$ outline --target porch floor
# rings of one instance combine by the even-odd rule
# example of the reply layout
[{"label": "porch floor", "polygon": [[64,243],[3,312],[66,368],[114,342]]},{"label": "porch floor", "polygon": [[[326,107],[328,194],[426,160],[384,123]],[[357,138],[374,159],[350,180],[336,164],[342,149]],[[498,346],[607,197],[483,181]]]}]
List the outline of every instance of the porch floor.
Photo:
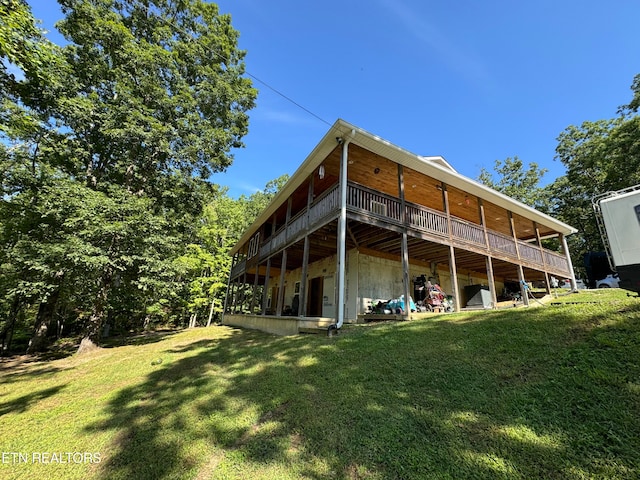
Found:
[{"label": "porch floor", "polygon": [[[328,317],[306,317],[240,314],[225,314],[222,323],[226,325],[259,330],[278,335],[296,335],[300,333],[325,333],[329,326],[335,323],[335,319]],[[364,323],[379,321],[399,321],[425,319],[438,315],[447,314],[444,312],[413,312],[408,317],[398,314],[359,314],[356,321],[350,320],[345,320],[345,324]],[[523,306],[523,301],[498,302],[497,309],[505,309]],[[530,306],[532,307],[547,303],[554,297],[547,295],[537,300],[530,299]],[[483,310],[483,308],[463,308],[462,311]]]},{"label": "porch floor", "polygon": [[222,323],[226,325],[258,330],[279,335],[295,335],[307,330],[327,330],[329,326],[335,323],[334,318],[322,317],[306,317],[286,316],[264,315],[238,314],[225,314]]}]

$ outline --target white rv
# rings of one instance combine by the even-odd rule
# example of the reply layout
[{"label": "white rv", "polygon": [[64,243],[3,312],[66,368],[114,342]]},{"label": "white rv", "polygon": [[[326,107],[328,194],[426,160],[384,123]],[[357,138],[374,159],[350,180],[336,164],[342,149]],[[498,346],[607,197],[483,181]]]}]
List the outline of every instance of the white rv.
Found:
[{"label": "white rv", "polygon": [[619,284],[621,288],[640,293],[640,185],[631,187],[613,192],[609,192],[594,198],[593,205],[602,237],[612,270],[616,271],[619,277]]}]

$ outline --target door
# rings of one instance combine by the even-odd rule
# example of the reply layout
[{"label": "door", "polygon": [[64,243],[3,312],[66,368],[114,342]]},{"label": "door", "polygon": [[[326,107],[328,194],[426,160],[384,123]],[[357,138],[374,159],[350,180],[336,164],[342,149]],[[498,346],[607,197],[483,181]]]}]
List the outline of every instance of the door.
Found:
[{"label": "door", "polygon": [[307,316],[314,317],[318,317],[322,316],[323,283],[323,277],[317,277],[309,279],[308,297]]},{"label": "door", "polygon": [[335,297],[336,293],[335,286],[335,280],[333,275],[323,277],[323,294],[322,317],[329,318],[335,318]]}]

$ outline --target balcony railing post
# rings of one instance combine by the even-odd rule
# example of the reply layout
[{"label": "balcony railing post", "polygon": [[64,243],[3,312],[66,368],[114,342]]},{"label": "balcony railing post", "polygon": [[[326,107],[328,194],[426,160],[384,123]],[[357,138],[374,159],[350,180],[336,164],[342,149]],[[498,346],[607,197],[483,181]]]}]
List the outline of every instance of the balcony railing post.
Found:
[{"label": "balcony railing post", "polygon": [[534,232],[535,230],[537,244],[540,251],[544,272],[545,278],[545,286],[547,294],[550,295],[551,291],[550,281],[546,259],[544,248],[542,246],[541,238],[539,228],[537,222],[533,221]]},{"label": "balcony railing post", "polygon": [[450,212],[448,195],[447,186],[443,181],[441,187],[442,193],[443,205],[446,217],[447,233],[450,243],[452,240],[451,215]]},{"label": "balcony railing post", "polygon": [[478,198],[479,213],[480,223],[482,227],[484,236],[485,238],[485,243],[488,251],[490,249],[488,233],[486,225],[486,219],[484,207],[484,203],[482,199]]},{"label": "balcony railing post", "polygon": [[517,258],[520,260],[520,254],[518,244],[518,239],[516,234],[515,225],[512,212],[508,210],[508,216],[510,228],[511,233],[514,241],[516,253]]},{"label": "balcony railing post", "polygon": [[271,262],[271,256],[267,260],[265,276],[265,280],[263,294],[261,309],[262,309],[262,315],[266,315],[268,299],[270,278]]}]

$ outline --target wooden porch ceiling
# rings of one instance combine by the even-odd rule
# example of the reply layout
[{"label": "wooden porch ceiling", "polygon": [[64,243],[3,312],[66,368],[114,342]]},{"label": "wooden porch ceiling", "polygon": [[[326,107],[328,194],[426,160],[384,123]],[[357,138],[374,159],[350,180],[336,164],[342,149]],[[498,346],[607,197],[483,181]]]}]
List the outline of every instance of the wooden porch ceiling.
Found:
[{"label": "wooden porch ceiling", "polygon": [[[451,215],[475,224],[481,224],[482,210],[488,229],[511,237],[511,218],[517,237],[522,240],[536,239],[535,225],[532,220],[517,214],[510,214],[504,207],[480,198],[451,185],[443,185],[441,181],[408,167],[402,168],[405,202],[424,206],[440,212],[445,212],[446,197]],[[274,215],[265,224],[262,238],[267,238],[288,222],[286,217],[293,217],[307,208],[310,188],[312,186],[311,196],[316,199],[338,183],[342,148],[338,144],[324,159],[322,163],[324,174],[321,179],[317,168],[313,173],[313,178],[307,177],[275,211]],[[348,180],[396,198],[400,198],[400,181],[397,163],[355,144],[349,144]],[[346,240],[348,250],[357,248],[362,251],[400,261],[401,253],[401,234],[391,229],[380,227],[384,222],[373,224],[353,216],[348,220]],[[434,237],[426,235],[421,238],[409,236],[408,241],[409,258],[412,264],[424,264],[427,268],[433,263],[449,266],[449,247],[436,242]],[[337,254],[337,221],[333,221],[309,235],[309,264]],[[486,272],[486,256],[478,250],[455,249],[458,272]],[[287,271],[302,267],[304,255],[304,240],[287,248]],[[494,259],[493,268],[496,278],[517,279],[517,267],[511,263]],[[271,257],[272,276],[282,268],[282,255],[276,254]],[[550,227],[538,225],[541,237],[552,236],[558,233]],[[536,271],[531,271],[532,281],[543,274]],[[422,168],[414,163],[415,168]]]},{"label": "wooden porch ceiling", "polygon": [[[308,261],[310,264],[331,256],[337,254],[337,221],[333,221],[309,235],[309,257]],[[304,241],[302,240],[287,248],[287,269],[291,270],[302,267],[304,255]],[[277,254],[271,257],[271,267],[278,270],[282,268],[282,254]]]}]

